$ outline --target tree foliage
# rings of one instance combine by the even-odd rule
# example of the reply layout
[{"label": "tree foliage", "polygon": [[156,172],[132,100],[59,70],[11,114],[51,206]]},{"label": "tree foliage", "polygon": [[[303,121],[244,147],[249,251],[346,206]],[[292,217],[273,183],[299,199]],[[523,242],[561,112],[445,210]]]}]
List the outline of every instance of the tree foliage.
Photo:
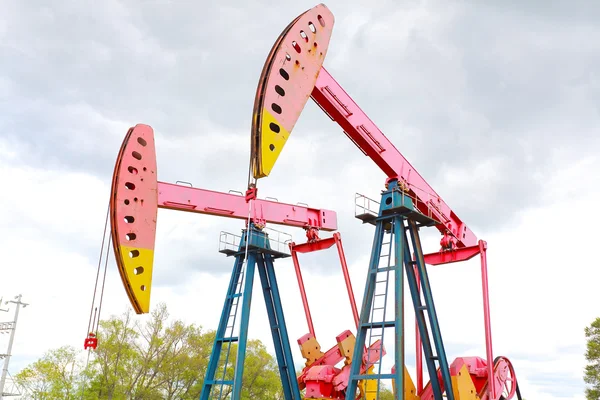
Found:
[{"label": "tree foliage", "polygon": [[[145,400],[164,399],[198,399],[212,348],[215,333],[193,325],[188,325],[179,320],[168,322],[169,315],[165,304],[159,304],[144,324],[136,320],[130,311],[120,316],[101,321],[98,336],[98,348],[92,353],[86,367],[87,352],[67,346],[52,350],[17,374],[16,380],[27,392],[22,398],[40,400],[51,399],[55,400],[79,398],[84,399],[141,399]],[[246,399],[256,399],[275,400],[281,398],[281,386],[277,365],[273,356],[269,354],[265,346],[259,340],[249,340],[247,346],[242,397]],[[229,365],[234,366],[236,346],[232,346]]]},{"label": "tree foliage", "polygon": [[21,371],[16,377],[16,381],[30,393],[24,398],[39,399],[65,399],[74,397],[76,391],[78,374],[81,370],[82,365],[81,361],[77,359],[77,351],[69,346],[64,346],[47,352],[43,357]]},{"label": "tree foliage", "polygon": [[600,318],[597,318],[591,325],[585,328],[585,335],[587,339],[587,347],[585,355],[588,364],[585,368],[584,380],[590,387],[586,388],[586,398],[589,400],[596,400],[600,399]]},{"label": "tree foliage", "polygon": [[[166,305],[160,304],[141,322],[129,311],[100,322],[98,336],[98,348],[91,353],[71,346],[64,346],[50,351],[16,375],[15,380],[26,392],[22,398],[34,400],[92,399],[175,400],[199,399],[215,336],[215,331],[205,331],[200,327],[186,324],[179,320],[168,322],[169,316]],[[248,340],[246,351],[241,399],[283,400],[283,392],[276,359],[259,340]],[[228,358],[228,368],[224,371],[223,356],[215,379],[232,380],[238,346],[232,344]],[[393,399],[392,391],[382,388],[379,400]],[[222,395],[226,398],[231,386],[225,386]]]}]

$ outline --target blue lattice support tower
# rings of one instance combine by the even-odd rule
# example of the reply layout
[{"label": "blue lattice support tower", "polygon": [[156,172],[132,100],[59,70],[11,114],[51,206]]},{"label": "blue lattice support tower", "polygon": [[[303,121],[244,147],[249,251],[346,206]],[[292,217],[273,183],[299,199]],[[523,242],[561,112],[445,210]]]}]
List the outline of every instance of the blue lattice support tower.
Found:
[{"label": "blue lattice support tower", "polygon": [[[219,251],[235,258],[234,267],[216,335],[200,399],[203,400],[228,398],[239,399],[241,395],[252,295],[255,270],[258,270],[273,339],[285,400],[299,399],[300,394],[295,374],[292,354],[274,268],[274,260],[278,258],[289,257],[283,250],[287,248],[288,241],[283,242],[276,240],[279,245],[272,248],[268,233],[251,223],[249,229],[244,229],[237,246],[226,238],[232,234],[221,233],[223,247]],[[237,343],[235,367],[232,372],[234,379],[227,379],[230,354],[233,343]],[[239,328],[235,328],[241,299],[241,316]],[[227,385],[231,390],[223,390]],[[216,378],[217,372],[222,378]],[[236,337],[235,331],[240,332]]]},{"label": "blue lattice support tower", "polygon": [[[398,184],[397,180],[390,180],[382,196],[377,213],[364,206],[356,217],[376,226],[361,312],[359,326],[351,371],[351,377],[346,396],[347,400],[354,399],[360,380],[377,380],[377,394],[374,398],[378,398],[381,380],[391,380],[396,390],[397,398],[402,399],[405,393],[404,370],[405,361],[404,350],[404,268],[406,269],[407,279],[413,298],[413,302],[425,353],[430,376],[431,387],[436,400],[442,400],[442,385],[437,375],[440,369],[446,391],[447,398],[452,400],[453,396],[447,361],[442,338],[428,281],[418,235],[418,225],[432,225],[436,222],[416,210],[412,199]],[[379,370],[370,374],[360,373],[361,362],[360,354],[373,338],[383,341],[388,328],[394,328],[394,369],[389,373],[384,373],[379,362]],[[387,311],[391,272],[393,273],[394,311],[392,318],[388,315]],[[422,303],[417,289],[419,284],[415,272],[416,265],[421,277],[425,303]],[[430,342],[429,329],[433,336],[434,347]],[[377,304],[377,300],[383,296],[383,305]],[[407,231],[410,231],[412,250],[411,250]],[[425,318],[424,312],[427,312],[429,319]],[[412,251],[417,255],[413,259]],[[388,261],[382,266],[382,260]]]}]

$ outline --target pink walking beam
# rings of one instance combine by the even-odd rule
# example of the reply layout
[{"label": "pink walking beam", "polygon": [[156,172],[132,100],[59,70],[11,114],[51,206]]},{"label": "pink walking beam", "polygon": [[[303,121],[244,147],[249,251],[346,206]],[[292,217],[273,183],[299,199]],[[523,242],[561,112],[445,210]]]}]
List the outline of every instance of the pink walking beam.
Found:
[{"label": "pink walking beam", "polygon": [[[158,208],[160,208],[204,214],[244,220],[248,220],[249,208],[244,196],[184,186],[170,183],[158,182]],[[262,221],[266,223],[305,228],[315,228],[325,231],[337,231],[337,216],[335,211],[307,207],[259,199],[254,199],[252,203],[251,217],[252,221]]]},{"label": "pink walking beam", "polygon": [[351,139],[364,154],[371,158],[390,179],[398,179],[400,185],[404,184],[415,201],[415,206],[424,214],[431,217],[440,222],[436,227],[443,233],[450,231],[456,240],[456,247],[461,248],[477,245],[477,239],[475,235],[467,226],[452,210],[383,133],[369,118],[335,80],[323,66],[311,94],[312,99],[343,129],[345,134]]}]

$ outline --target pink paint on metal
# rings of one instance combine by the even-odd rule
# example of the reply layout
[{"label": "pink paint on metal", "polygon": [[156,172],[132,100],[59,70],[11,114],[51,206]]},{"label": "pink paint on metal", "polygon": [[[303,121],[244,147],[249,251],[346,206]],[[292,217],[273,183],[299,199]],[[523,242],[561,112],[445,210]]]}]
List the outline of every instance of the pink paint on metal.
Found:
[{"label": "pink paint on metal", "polygon": [[[297,379],[301,390],[306,386],[310,376],[314,376],[310,372],[312,368],[324,366],[329,366],[333,367],[346,358],[346,355],[341,353],[339,345],[336,345],[331,348],[321,357],[308,367],[305,367]],[[369,348],[365,348],[362,357],[363,363],[359,373],[363,373],[386,354],[385,349],[380,340],[376,340]],[[338,371],[332,382],[336,392],[331,398],[340,400],[345,398],[342,391],[346,389],[349,381],[350,371],[350,365],[345,365],[342,369]],[[336,342],[339,344],[352,335],[351,331],[347,330],[336,336]],[[301,345],[307,340],[311,338],[311,334],[307,334],[298,340],[298,344]]]},{"label": "pink paint on metal", "polygon": [[[154,249],[155,241],[157,206],[157,188],[155,151],[153,129],[148,125],[137,125],[129,131],[123,143],[123,148],[115,169],[115,176],[113,184],[112,210],[117,234],[115,238],[118,244],[139,247],[146,249]],[[135,239],[129,239],[125,236],[135,234]]]},{"label": "pink paint on metal", "polygon": [[[158,182],[158,207],[162,208],[247,220],[249,209],[244,196],[230,194],[162,182]],[[313,208],[259,199],[252,201],[253,207],[251,215],[252,219],[263,219],[268,223],[299,227],[314,227],[326,231],[337,231],[337,214],[333,211]]]},{"label": "pink paint on metal", "polygon": [[[486,352],[488,376],[493,376],[493,348],[492,341],[491,320],[489,298],[489,289],[486,252],[487,248],[487,243],[480,239],[476,245],[454,250],[441,251],[436,253],[429,254],[424,257],[426,264],[437,265],[468,260],[479,254],[481,265],[482,289],[485,337],[486,343]],[[488,388],[490,397],[495,399],[498,394],[498,389],[493,382]]]},{"label": "pink paint on metal", "polygon": [[[290,247],[292,249],[291,254],[296,274],[300,292],[305,314],[310,335],[316,337],[314,326],[306,294],[304,283],[301,272],[297,255],[297,252],[293,250],[293,244],[291,244]],[[303,342],[298,344],[302,344],[305,340]]]},{"label": "pink paint on metal", "polygon": [[[483,294],[483,303],[484,319],[486,342],[486,352],[488,368],[488,375],[489,377],[493,376],[493,349],[492,345],[491,322],[489,299],[489,287],[488,282],[487,259],[486,253],[487,247],[487,243],[481,240],[479,242],[479,251],[481,262],[482,288]],[[497,391],[498,389],[495,380],[489,380],[492,384],[488,388],[490,397],[496,399],[498,395]]]},{"label": "pink paint on metal", "polygon": [[497,400],[503,398],[505,392],[507,399],[512,399],[516,393],[517,385],[517,381],[512,363],[506,357],[500,356],[495,360],[494,367],[494,374],[493,379],[487,381],[489,382],[493,382],[495,389],[495,397],[487,397],[487,393],[482,396],[482,400]]},{"label": "pink paint on metal", "polygon": [[111,229],[111,235],[116,262],[125,290],[136,313],[146,312],[149,300],[149,288],[144,288],[147,298],[143,299],[135,294],[139,291],[132,286],[132,276],[138,272],[131,270],[131,260],[125,260],[123,254],[128,254],[132,257],[139,257],[142,267],[148,267],[145,273],[146,280],[151,280],[151,266],[155,242],[157,207],[157,191],[156,162],[153,129],[146,125],[139,124],[129,130],[122,144],[116,163],[112,181],[110,205]]},{"label": "pink paint on metal", "polygon": [[[457,376],[463,366],[466,366],[468,372],[474,385],[477,395],[482,396],[482,392],[486,391],[486,389],[488,382],[488,363],[483,359],[479,357],[457,357],[449,367],[451,376]],[[484,393],[483,397],[487,397]]]},{"label": "pink paint on metal", "polygon": [[335,243],[335,237],[321,239],[300,244],[292,243],[292,250],[297,253],[306,253],[328,249],[332,247]]},{"label": "pink paint on metal", "polygon": [[473,246],[477,244],[477,238],[473,233],[441,198],[435,191],[372,121],[368,117],[328,72],[325,68],[322,68],[312,93],[313,100],[333,119],[337,122],[351,140],[387,174],[388,179],[393,178],[397,179],[408,187],[411,195],[416,201],[415,206],[424,214],[431,217],[440,222],[437,226],[442,233],[448,230],[457,238],[457,244],[458,248]]},{"label": "pink paint on metal", "polygon": [[[309,371],[312,366],[325,365],[335,365],[341,361],[345,358],[343,354],[342,355],[339,348],[336,344],[326,352],[323,356],[318,359],[310,366],[304,368],[302,373],[298,377],[298,382],[303,385],[303,383]],[[306,335],[297,341],[299,345],[300,345],[310,337]],[[337,336],[340,337],[346,335],[351,335],[350,331],[346,330],[341,334]]]},{"label": "pink paint on metal", "polygon": [[[484,240],[479,240],[477,245],[455,250],[441,251],[437,253],[433,253],[425,256],[425,263],[432,265],[437,265],[452,262],[464,261],[473,258],[476,254],[480,254],[482,285],[484,323],[486,344],[487,372],[487,376],[493,376],[493,352],[490,309],[489,300],[489,289],[486,252],[487,248],[487,244]],[[490,385],[488,385],[489,396],[494,399],[498,396],[498,389],[492,379]]]},{"label": "pink paint on metal", "polygon": [[488,374],[487,365],[488,363],[483,359],[479,357],[457,357],[449,367],[450,371],[453,376],[457,375],[464,364],[466,366],[469,373],[470,374],[476,377],[487,378]]},{"label": "pink paint on metal", "polygon": [[359,323],[359,314],[357,309],[356,302],[349,273],[341,240],[341,236],[339,232],[335,232],[334,236],[342,268],[342,270],[347,290],[349,298],[350,306],[351,306],[356,328],[358,329]]},{"label": "pink paint on metal", "polygon": [[[334,16],[324,4],[320,4],[301,15],[288,25],[276,41],[264,65],[257,90],[254,107],[254,114],[252,130],[252,160],[261,156],[261,142],[264,136],[271,136],[275,133],[287,136],[291,132],[308,100],[326,55],[334,23]],[[274,131],[263,135],[263,129],[267,129],[269,125],[263,124],[263,120],[267,119],[277,125]],[[255,170],[254,177],[265,176]],[[285,143],[286,136],[280,146]],[[280,152],[281,147],[275,151]]]},{"label": "pink paint on metal", "polygon": [[[340,347],[336,346],[329,350],[320,358],[308,367],[304,368],[298,379],[301,389],[306,386],[308,394],[310,390],[311,395],[337,399],[345,398],[343,392],[348,384],[350,373],[350,365],[345,365],[341,370],[333,367],[347,356],[341,353]],[[297,255],[299,253],[307,253],[331,248],[335,244],[337,249],[356,327],[358,328],[359,316],[345,257],[340,233],[336,232],[331,238],[313,240],[298,245],[291,243],[290,248],[306,318],[310,333],[305,335],[297,341],[301,345],[310,338],[316,336]],[[385,349],[381,341],[376,341],[369,348],[364,350],[363,359],[364,363],[361,367],[361,373],[365,372],[371,365],[385,355]],[[351,331],[345,331],[336,337],[336,341],[340,343],[351,335]],[[327,380],[323,380],[327,374]]]},{"label": "pink paint on metal", "polygon": [[[307,320],[310,328],[312,325],[312,320],[311,315],[306,298],[305,287],[300,270],[297,253],[305,253],[327,249],[331,247],[335,244],[337,248],[345,283],[352,312],[356,327],[358,329],[359,315],[356,304],[355,298],[342,244],[340,232],[336,232],[331,238],[322,239],[311,241],[297,245],[293,243],[290,244],[291,253],[295,268]],[[314,330],[310,333],[314,333]]]},{"label": "pink paint on metal", "polygon": [[[416,389],[418,395],[423,391],[423,354],[422,341],[418,324],[418,322],[415,318],[416,346],[416,371],[417,375],[416,380]],[[416,279],[417,285],[417,290],[418,296],[420,296],[421,288],[419,271],[416,263],[413,267]],[[413,259],[414,261],[414,254]]]},{"label": "pink paint on metal", "polygon": [[[273,58],[266,61],[272,63],[272,70],[279,72],[270,74],[266,82],[264,96],[264,107],[271,109],[272,104],[279,105],[281,109],[276,118],[288,132],[292,130],[309,98],[327,52],[334,22],[334,16],[324,4],[320,4],[301,15],[289,29]],[[293,96],[282,95],[277,86],[287,88],[286,93],[293,93]],[[287,73],[287,80],[278,70],[283,68]]]},{"label": "pink paint on metal", "polygon": [[[505,357],[498,357],[493,364],[480,357],[458,357],[450,366],[450,372],[452,376],[457,376],[463,366],[466,366],[468,372],[474,385],[477,394],[481,400],[497,400],[505,397],[511,399],[515,395],[517,384],[513,366],[510,361]],[[495,388],[493,393],[492,388]]]},{"label": "pink paint on metal", "polygon": [[305,380],[306,384],[305,399],[329,399],[334,397],[334,390],[332,382],[336,375],[340,370],[330,365],[324,365],[322,366],[316,366],[310,369],[306,375]]},{"label": "pink paint on metal", "polygon": [[480,248],[479,244],[475,244],[477,245],[451,250],[445,250],[434,253],[431,253],[424,256],[425,263],[431,265],[437,265],[465,261],[470,259],[480,253]]}]

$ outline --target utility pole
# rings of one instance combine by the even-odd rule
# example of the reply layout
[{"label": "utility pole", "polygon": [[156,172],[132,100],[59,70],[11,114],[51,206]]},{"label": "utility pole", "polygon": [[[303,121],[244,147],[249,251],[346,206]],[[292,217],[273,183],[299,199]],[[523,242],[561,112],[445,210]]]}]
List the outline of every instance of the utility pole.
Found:
[{"label": "utility pole", "polygon": [[[15,321],[0,323],[0,331],[11,331],[7,352],[6,354],[0,354],[0,358],[4,358],[4,364],[0,380],[0,400],[4,399],[6,397],[16,395],[11,393],[5,393],[4,390],[6,381],[6,377],[8,373],[8,367],[11,355],[19,312],[21,306],[25,307],[29,304],[24,303],[21,301],[22,295],[18,294],[13,300],[6,301],[5,304],[12,303],[16,304],[14,320]],[[8,312],[8,309],[0,309],[0,311]],[[1,306],[1,299],[0,304]]]}]

